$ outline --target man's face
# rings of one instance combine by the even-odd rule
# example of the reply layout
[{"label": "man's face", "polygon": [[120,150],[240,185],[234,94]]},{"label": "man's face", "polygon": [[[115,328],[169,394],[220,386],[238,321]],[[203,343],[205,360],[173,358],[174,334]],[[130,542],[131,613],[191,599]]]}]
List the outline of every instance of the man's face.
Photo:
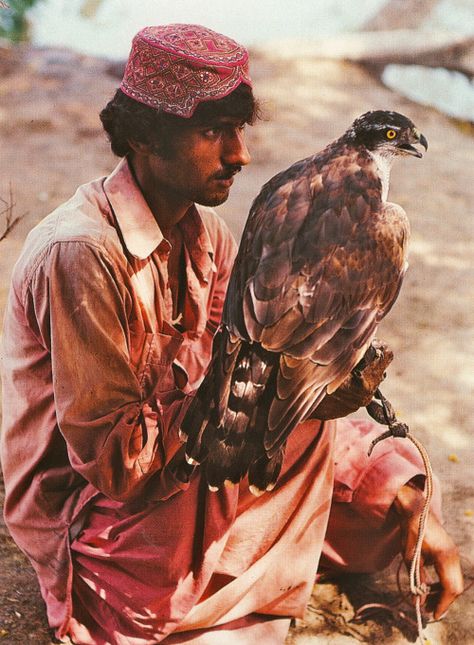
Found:
[{"label": "man's face", "polygon": [[242,167],[250,162],[250,156],[244,139],[244,123],[233,117],[216,117],[212,122],[201,125],[191,123],[182,128],[174,138],[171,153],[165,157],[155,155],[151,161],[151,168],[157,191],[173,200],[195,202],[202,205],[215,206],[224,202],[228,197],[234,176]]}]

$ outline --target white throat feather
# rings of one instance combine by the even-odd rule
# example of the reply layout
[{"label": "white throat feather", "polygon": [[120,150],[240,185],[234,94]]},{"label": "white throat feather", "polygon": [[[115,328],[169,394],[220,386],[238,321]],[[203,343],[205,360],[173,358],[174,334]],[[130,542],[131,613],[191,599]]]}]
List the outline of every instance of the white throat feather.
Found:
[{"label": "white throat feather", "polygon": [[394,155],[376,151],[370,151],[369,153],[375,162],[382,185],[382,191],[381,198],[383,202],[387,201],[389,189],[390,173],[394,159]]}]

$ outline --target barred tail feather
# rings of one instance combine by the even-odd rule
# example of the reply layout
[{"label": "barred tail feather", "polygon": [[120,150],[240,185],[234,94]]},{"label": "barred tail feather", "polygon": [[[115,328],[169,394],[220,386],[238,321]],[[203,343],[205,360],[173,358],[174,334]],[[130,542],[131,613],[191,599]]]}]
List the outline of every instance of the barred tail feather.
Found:
[{"label": "barred tail feather", "polygon": [[186,444],[185,458],[188,464],[195,466],[200,465],[207,457],[209,449],[209,445],[216,432],[216,428],[211,422],[204,420],[199,429],[198,432],[193,432],[193,435],[188,437]]},{"label": "barred tail feather", "polygon": [[181,425],[181,437],[185,443],[185,459],[189,467],[200,466],[211,490],[216,490],[226,483],[235,484],[244,478],[253,462],[258,462],[259,466],[255,468],[257,485],[271,486],[275,484],[281,464],[279,455],[272,459],[260,457],[264,454],[263,439],[268,427],[268,409],[273,397],[279,356],[265,350],[258,345],[250,345],[238,340],[233,342],[225,328],[215,340],[214,354],[210,369],[194,398]]},{"label": "barred tail feather", "polygon": [[252,494],[259,496],[266,491],[271,491],[275,486],[282,467],[285,451],[286,444],[283,444],[277,452],[270,458],[265,453],[261,456],[250,465],[248,477],[249,481],[249,489]]},{"label": "barred tail feather", "polygon": [[211,490],[217,490],[223,485],[229,483],[237,485],[246,474],[250,462],[254,456],[254,447],[250,444],[244,442],[234,443],[226,439],[216,439],[210,446],[209,453],[204,465],[206,479]]}]

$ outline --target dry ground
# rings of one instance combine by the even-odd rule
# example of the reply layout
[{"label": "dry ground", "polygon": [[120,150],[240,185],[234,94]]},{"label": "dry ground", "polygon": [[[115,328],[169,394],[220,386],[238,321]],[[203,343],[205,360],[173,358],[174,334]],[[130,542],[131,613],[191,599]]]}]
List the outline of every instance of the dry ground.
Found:
[{"label": "dry ground", "polygon": [[[240,233],[251,201],[265,179],[296,160],[314,152],[344,131],[354,117],[371,108],[391,108],[409,115],[429,139],[430,149],[424,160],[409,159],[398,164],[393,173],[391,199],[406,208],[412,223],[411,267],[398,302],[379,335],[391,344],[396,356],[384,389],[400,414],[427,447],[443,486],[447,527],[462,548],[468,581],[472,579],[474,509],[473,458],[470,423],[474,411],[473,330],[474,274],[472,259],[474,224],[472,218],[474,139],[469,132],[432,110],[422,108],[384,88],[362,68],[349,64],[300,59],[283,63],[259,54],[254,57],[253,73],[268,119],[248,132],[254,163],[238,178],[230,201],[220,209],[237,237]],[[0,306],[2,314],[11,268],[27,231],[54,207],[69,197],[79,184],[110,171],[115,164],[101,131],[97,114],[118,83],[106,71],[107,63],[61,51],[27,50],[15,53],[0,51],[0,196],[6,197],[11,183],[17,213],[27,215],[0,248]],[[343,583],[339,590],[333,585],[323,585],[316,589],[305,621],[297,624],[289,640],[297,644],[334,643],[413,643],[413,635],[402,620],[394,626],[387,613],[361,627],[350,622],[355,608],[366,601],[393,602],[393,573],[376,578],[360,578]],[[0,525],[0,643],[50,644],[43,609],[31,568]],[[474,589],[464,595],[441,626],[431,627],[431,642],[474,644]]]}]

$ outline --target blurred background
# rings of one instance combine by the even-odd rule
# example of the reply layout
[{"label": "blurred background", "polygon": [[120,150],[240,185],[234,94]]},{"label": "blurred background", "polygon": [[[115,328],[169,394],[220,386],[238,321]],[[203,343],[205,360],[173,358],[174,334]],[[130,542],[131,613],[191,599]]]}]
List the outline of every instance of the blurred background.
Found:
[{"label": "blurred background", "polygon": [[[249,46],[255,90],[263,105],[264,119],[247,132],[253,163],[238,176],[229,201],[218,209],[238,239],[250,205],[265,180],[298,159],[314,153],[347,129],[353,119],[369,109],[393,109],[408,115],[429,140],[429,150],[423,159],[400,160],[392,172],[390,199],[404,206],[412,225],[410,269],[397,304],[379,332],[396,353],[383,390],[396,406],[398,415],[425,444],[442,483],[447,527],[461,548],[468,589],[444,622],[427,626],[431,645],[458,642],[474,645],[473,563],[474,557],[474,505],[472,420],[474,415],[474,346],[473,342],[474,262],[473,164],[474,158],[474,0],[302,0],[292,3],[276,0],[205,0],[140,0],[0,0],[0,238],[9,230],[0,244],[0,318],[3,314],[11,270],[28,231],[49,212],[70,197],[79,185],[110,172],[116,164],[97,116],[118,86],[133,35],[144,25],[172,22],[200,22]],[[414,643],[409,604],[397,605],[399,595],[393,570],[377,578],[360,578],[350,583],[317,586],[304,621],[297,622],[288,641],[300,645],[322,643]],[[50,639],[33,571],[12,542],[0,520],[0,643],[31,643],[49,645]],[[352,622],[358,607],[370,601],[389,606],[362,625]]]},{"label": "blurred background", "polygon": [[[237,3],[209,0],[204,3],[193,0],[176,0],[172,3],[156,0],[142,0],[139,4],[123,0],[9,0],[7,8],[0,15],[0,34],[15,40],[30,39],[37,46],[69,47],[78,52],[120,60],[127,56],[132,37],[143,25],[186,21],[202,24],[230,35],[247,46],[267,44],[277,41],[300,40],[313,44],[315,39],[369,30],[398,32],[373,40],[373,46],[378,39],[378,48],[396,49],[401,38],[404,48],[408,44],[400,29],[416,29],[427,39],[423,51],[436,49],[446,41],[452,45],[465,37],[474,36],[474,0],[359,0],[355,2],[344,0],[301,0],[296,4],[263,0],[256,4],[251,0],[241,0]],[[391,65],[384,71],[383,80],[390,86],[395,85],[410,97],[437,106],[448,114],[469,120],[474,118],[474,91],[470,76],[474,73],[472,62],[456,56],[453,60],[432,58],[432,68],[417,66],[402,67]],[[338,55],[354,56],[362,45],[362,40],[345,40],[344,51],[339,48]],[[443,63],[453,71],[456,67],[467,74],[446,73]],[[418,55],[421,43],[412,43]],[[334,44],[328,53],[334,54]]]}]

